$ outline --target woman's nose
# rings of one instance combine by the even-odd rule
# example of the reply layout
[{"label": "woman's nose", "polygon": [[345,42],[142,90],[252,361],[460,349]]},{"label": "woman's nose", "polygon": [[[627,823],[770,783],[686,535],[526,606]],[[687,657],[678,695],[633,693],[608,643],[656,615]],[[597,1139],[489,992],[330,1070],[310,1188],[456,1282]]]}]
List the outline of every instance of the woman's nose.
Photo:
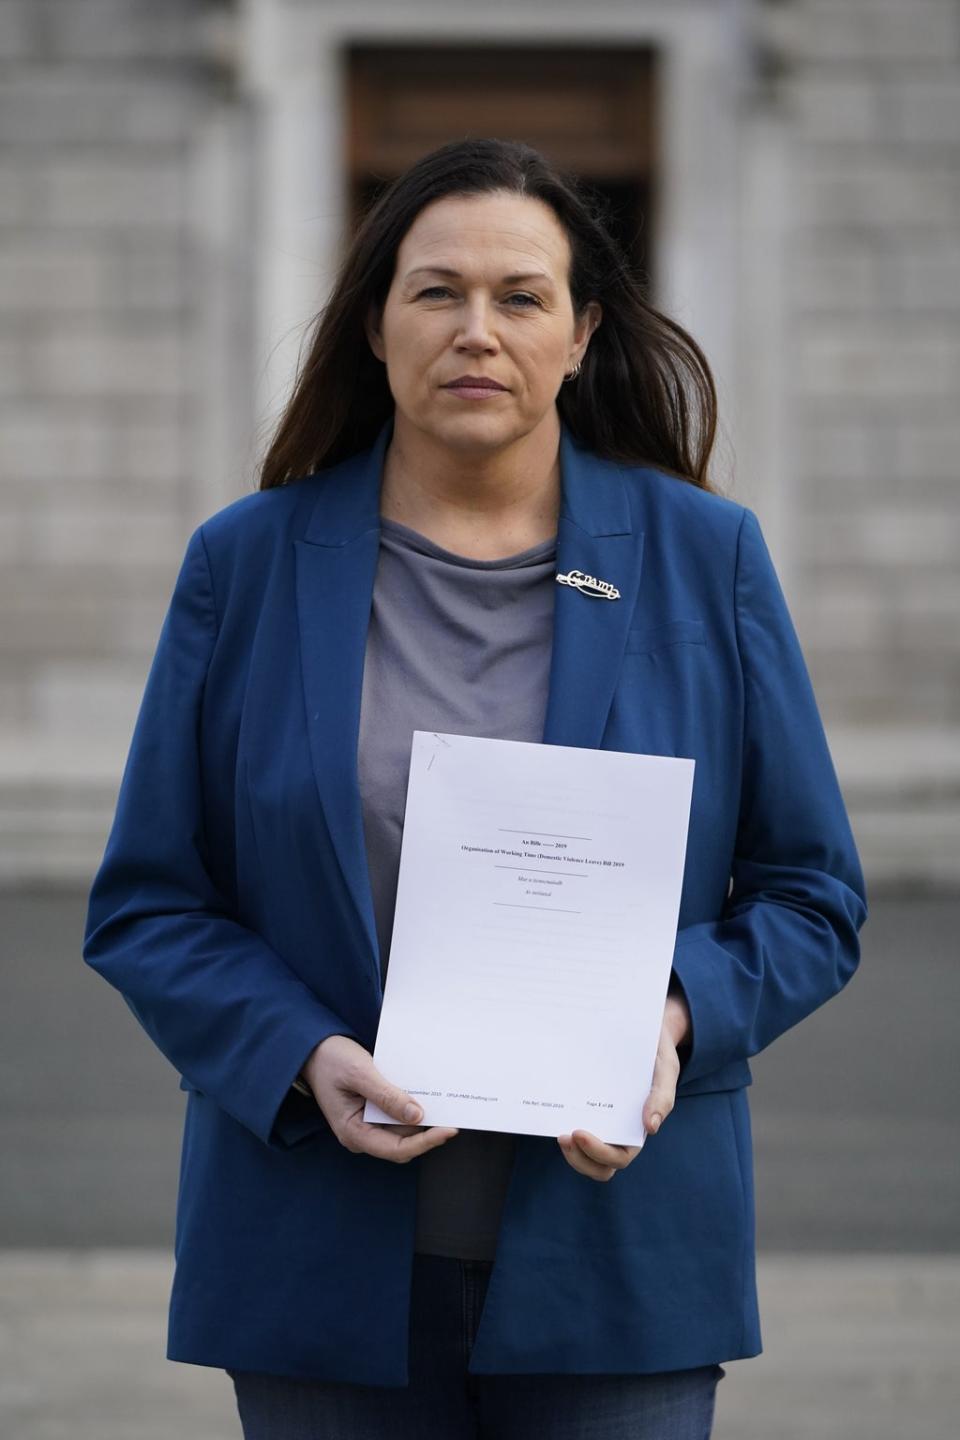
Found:
[{"label": "woman's nose", "polygon": [[461,315],[458,338],[463,343],[488,345],[496,342],[495,326],[493,322],[493,309],[490,303],[481,297],[467,302]]}]

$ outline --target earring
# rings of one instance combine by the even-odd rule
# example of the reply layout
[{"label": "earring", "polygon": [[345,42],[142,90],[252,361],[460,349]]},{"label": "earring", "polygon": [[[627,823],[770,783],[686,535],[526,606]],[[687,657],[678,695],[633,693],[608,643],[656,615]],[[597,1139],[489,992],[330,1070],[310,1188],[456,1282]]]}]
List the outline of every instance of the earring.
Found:
[{"label": "earring", "polygon": [[571,373],[564,376],[564,383],[574,379],[579,375],[581,368],[581,362],[578,361]]}]

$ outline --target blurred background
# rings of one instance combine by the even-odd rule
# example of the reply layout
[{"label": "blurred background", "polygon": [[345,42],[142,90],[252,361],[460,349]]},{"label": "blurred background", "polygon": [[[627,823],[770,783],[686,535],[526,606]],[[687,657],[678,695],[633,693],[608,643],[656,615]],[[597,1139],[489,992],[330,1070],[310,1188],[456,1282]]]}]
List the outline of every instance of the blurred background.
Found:
[{"label": "blurred background", "polygon": [[290,383],[307,324],[321,307],[351,225],[376,190],[428,149],[468,134],[525,139],[612,200],[620,240],[650,275],[652,299],[698,338],[718,378],[722,426],[713,479],[759,515],[800,633],[867,875],[870,906],[860,970],[848,990],[754,1061],[753,1107],[763,1356],[730,1364],[718,1394],[716,1440],[829,1436],[947,1440],[956,1434],[960,1221],[957,1042],[960,984],[960,4],[955,0],[571,0],[452,3],[376,0],[0,0],[0,984],[0,1432],[14,1440],[160,1440],[240,1435],[225,1374],[163,1360],[182,1111],[179,1078],[80,954],[87,891],[103,850],[143,684],[188,534],[204,518],[248,490]]}]

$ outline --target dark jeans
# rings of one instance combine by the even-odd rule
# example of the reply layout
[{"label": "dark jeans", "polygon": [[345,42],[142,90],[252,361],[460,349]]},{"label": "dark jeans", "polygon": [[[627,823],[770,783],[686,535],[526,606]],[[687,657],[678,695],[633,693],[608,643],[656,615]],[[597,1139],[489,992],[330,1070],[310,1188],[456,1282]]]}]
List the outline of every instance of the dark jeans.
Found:
[{"label": "dark jeans", "polygon": [[416,1254],[414,1261],[410,1322],[409,1383],[407,1387],[366,1386],[341,1382],[311,1382],[244,1371],[227,1371],[234,1384],[245,1440],[532,1440],[706,1440],[711,1435],[717,1382],[726,1374],[720,1365],[641,1375],[601,1374],[469,1375],[466,1368],[480,1320],[492,1263]]}]

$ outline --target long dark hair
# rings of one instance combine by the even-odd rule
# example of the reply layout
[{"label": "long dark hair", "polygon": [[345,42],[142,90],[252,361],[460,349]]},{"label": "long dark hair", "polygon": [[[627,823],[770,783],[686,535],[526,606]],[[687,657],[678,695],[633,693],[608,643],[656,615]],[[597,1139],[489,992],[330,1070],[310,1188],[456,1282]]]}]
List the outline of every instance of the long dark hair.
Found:
[{"label": "long dark hair", "polygon": [[451,142],[423,156],[383,190],[365,214],[342,261],[330,297],[313,322],[308,352],[260,469],[260,489],[282,485],[369,447],[394,407],[384,364],[372,353],[363,324],[370,303],[381,311],[393,280],[399,244],[422,208],[444,196],[504,191],[537,198],[550,206],[567,234],[571,252],[569,286],[575,316],[594,298],[602,305],[602,320],[592,335],[578,378],[561,386],[556,403],[562,419],[579,445],[609,459],[652,466],[707,490],[714,490],[706,472],[717,428],[717,398],[713,377],[704,353],[686,330],[646,301],[643,281],[609,231],[602,197],[585,192],[573,177],[559,172],[537,150],[522,142],[482,138]]}]

